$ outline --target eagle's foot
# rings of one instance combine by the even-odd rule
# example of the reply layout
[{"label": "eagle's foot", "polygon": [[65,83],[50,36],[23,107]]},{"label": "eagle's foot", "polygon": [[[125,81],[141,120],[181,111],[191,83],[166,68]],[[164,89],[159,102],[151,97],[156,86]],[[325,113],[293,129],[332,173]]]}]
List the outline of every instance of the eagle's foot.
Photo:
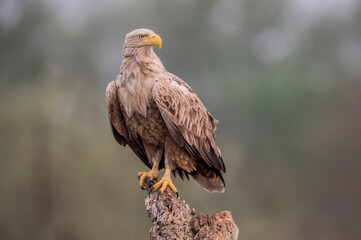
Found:
[{"label": "eagle's foot", "polygon": [[154,179],[159,179],[159,171],[156,169],[152,169],[151,171],[147,172],[139,172],[138,175],[138,179],[140,179],[140,184],[139,182],[140,187],[143,187],[145,183],[145,178],[146,180],[147,176],[150,181]]},{"label": "eagle's foot", "polygon": [[153,191],[155,191],[159,189],[162,194],[165,190],[168,185],[173,191],[173,192],[177,193],[177,189],[174,185],[170,176],[171,169],[166,169],[166,171],[164,175],[161,180],[156,183],[152,188],[153,188]]}]

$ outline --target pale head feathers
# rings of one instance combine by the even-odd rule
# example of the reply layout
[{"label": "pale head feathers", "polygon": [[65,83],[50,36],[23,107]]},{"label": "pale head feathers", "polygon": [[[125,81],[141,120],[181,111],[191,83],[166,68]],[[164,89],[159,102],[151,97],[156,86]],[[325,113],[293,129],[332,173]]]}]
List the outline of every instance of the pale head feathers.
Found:
[{"label": "pale head feathers", "polygon": [[136,55],[140,55],[137,53],[146,54],[153,51],[152,49],[152,45],[143,42],[143,37],[147,37],[155,33],[151,30],[143,28],[138,29],[134,30],[126,35],[123,47],[122,56],[125,57],[131,57]]},{"label": "pale head feathers", "polygon": [[152,34],[154,34],[155,33],[151,30],[143,28],[138,29],[134,30],[126,35],[124,43],[124,47],[140,47],[146,45],[142,43],[142,39],[138,36],[145,35],[143,36],[148,36]]}]

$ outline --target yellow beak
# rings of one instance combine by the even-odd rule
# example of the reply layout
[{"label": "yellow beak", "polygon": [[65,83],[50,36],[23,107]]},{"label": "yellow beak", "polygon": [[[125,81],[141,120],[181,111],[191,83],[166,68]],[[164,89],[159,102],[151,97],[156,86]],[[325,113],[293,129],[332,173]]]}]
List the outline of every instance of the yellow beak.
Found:
[{"label": "yellow beak", "polygon": [[143,41],[141,42],[143,43],[151,45],[158,45],[161,50],[162,45],[162,41],[159,35],[155,34],[151,34],[151,35],[145,37]]}]

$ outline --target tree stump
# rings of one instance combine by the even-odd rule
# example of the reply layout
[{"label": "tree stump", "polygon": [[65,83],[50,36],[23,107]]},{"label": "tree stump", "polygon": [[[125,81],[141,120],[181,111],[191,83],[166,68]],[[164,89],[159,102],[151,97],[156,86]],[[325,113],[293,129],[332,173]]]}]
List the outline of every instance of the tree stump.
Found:
[{"label": "tree stump", "polygon": [[145,200],[145,204],[148,215],[154,225],[150,230],[150,240],[165,240],[184,239],[189,240],[193,239],[228,240],[237,240],[239,231],[229,211],[223,211],[219,213],[216,213],[211,216],[207,215],[205,217],[201,211],[197,217],[195,208],[191,209],[188,204],[184,200],[180,198],[168,187],[162,195],[159,191],[152,192],[148,190],[154,183],[147,181],[144,189],[148,191],[148,196]]}]

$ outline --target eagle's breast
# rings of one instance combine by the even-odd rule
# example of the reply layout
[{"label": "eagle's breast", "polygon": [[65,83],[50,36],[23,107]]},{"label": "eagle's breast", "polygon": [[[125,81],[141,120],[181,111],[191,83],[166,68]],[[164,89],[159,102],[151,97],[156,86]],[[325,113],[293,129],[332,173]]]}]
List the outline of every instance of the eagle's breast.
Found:
[{"label": "eagle's breast", "polygon": [[152,97],[152,91],[154,84],[158,81],[158,77],[148,72],[145,72],[141,65],[131,59],[127,59],[122,63],[121,72],[117,79],[117,83],[119,91],[118,93],[121,110],[125,112],[124,117],[127,127],[132,134],[136,134],[151,144],[158,146],[164,146],[164,141],[168,131],[163,119],[157,106]]},{"label": "eagle's breast", "polygon": [[120,74],[118,77],[117,81],[119,92],[119,97],[124,107],[126,114],[130,117],[136,112],[140,113],[141,115],[146,116],[147,114],[147,108],[152,98],[152,89],[154,85],[157,80],[156,78],[143,72],[140,65],[134,61],[130,60],[126,60],[128,61],[123,61]]},{"label": "eagle's breast", "polygon": [[[169,135],[168,130],[166,126],[158,108],[156,104],[153,100],[150,100],[149,105],[147,108],[146,117],[140,113],[136,111],[129,117],[129,116],[125,114],[124,118],[128,129],[131,134],[140,136],[144,140],[153,145],[160,147],[164,147],[166,136]],[[122,110],[125,108],[121,105]]]}]

